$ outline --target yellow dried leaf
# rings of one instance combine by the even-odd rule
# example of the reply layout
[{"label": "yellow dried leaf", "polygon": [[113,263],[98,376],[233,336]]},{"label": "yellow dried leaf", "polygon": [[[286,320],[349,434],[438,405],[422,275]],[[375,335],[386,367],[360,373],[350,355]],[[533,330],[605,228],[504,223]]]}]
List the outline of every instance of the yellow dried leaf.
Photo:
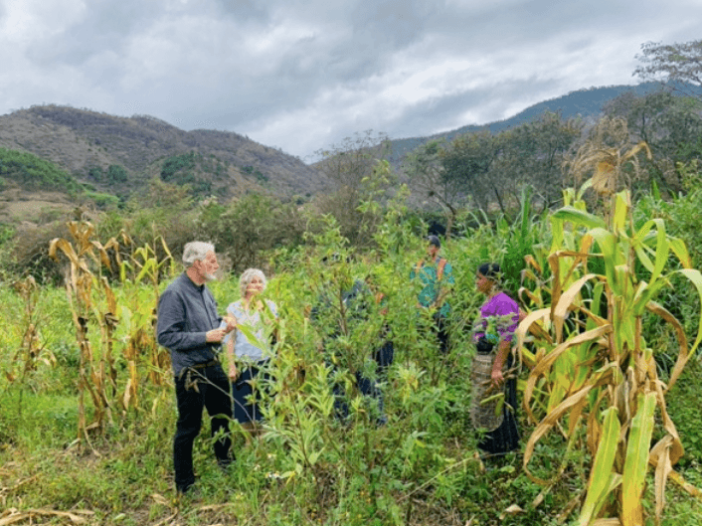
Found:
[{"label": "yellow dried leaf", "polygon": [[524,510],[522,508],[515,504],[513,504],[504,510],[502,514],[501,514],[499,518],[500,520],[504,520],[508,515],[515,515],[520,513],[524,513]]},{"label": "yellow dried leaf", "polygon": [[524,471],[531,480],[537,483],[545,486],[550,483],[533,475],[528,468],[528,464],[534,452],[535,445],[558,421],[567,411],[576,405],[587,396],[593,386],[587,385],[579,391],[562,402],[546,415],[544,419],[537,425],[527,443],[524,454],[523,463]]},{"label": "yellow dried leaf", "polygon": [[598,278],[596,274],[587,274],[572,284],[561,296],[553,312],[554,327],[556,331],[556,340],[559,344],[562,340],[562,329],[567,315],[580,291],[585,284],[592,279]]},{"label": "yellow dried leaf", "polygon": [[155,493],[151,495],[152,499],[157,503],[165,506],[169,506],[169,501],[164,496]]}]

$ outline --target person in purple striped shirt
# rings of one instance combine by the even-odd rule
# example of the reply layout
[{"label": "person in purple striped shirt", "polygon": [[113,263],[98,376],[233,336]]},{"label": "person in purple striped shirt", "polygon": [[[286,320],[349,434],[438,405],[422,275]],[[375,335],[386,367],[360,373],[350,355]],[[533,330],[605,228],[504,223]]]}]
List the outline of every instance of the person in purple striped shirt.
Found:
[{"label": "person in purple striped shirt", "polygon": [[[486,434],[478,447],[491,454],[502,454],[517,449],[519,445],[519,435],[516,416],[517,399],[516,386],[516,375],[505,379],[504,372],[506,364],[508,370],[512,364],[512,357],[510,353],[512,338],[519,322],[519,308],[516,302],[499,288],[501,269],[498,263],[485,263],[478,268],[476,275],[476,287],[479,292],[485,295],[487,299],[480,309],[480,319],[474,336],[479,354],[490,354],[494,356],[491,371],[491,385],[494,390],[504,390],[505,397],[503,406],[504,416],[501,424],[495,429]],[[473,403],[480,403],[474,399]]]}]

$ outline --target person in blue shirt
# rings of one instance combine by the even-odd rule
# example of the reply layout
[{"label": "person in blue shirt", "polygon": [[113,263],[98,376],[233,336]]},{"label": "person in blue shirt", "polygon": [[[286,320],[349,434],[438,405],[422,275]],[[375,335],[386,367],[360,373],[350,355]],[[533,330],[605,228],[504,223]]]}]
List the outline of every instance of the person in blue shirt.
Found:
[{"label": "person in blue shirt", "polygon": [[[241,276],[239,282],[241,299],[230,304],[227,309],[227,314],[237,320],[237,327],[233,333],[226,336],[223,342],[226,346],[229,363],[228,375],[233,385],[234,417],[246,430],[255,435],[259,430],[257,424],[263,417],[257,402],[259,395],[253,381],[257,377],[265,381],[268,377],[267,372],[272,354],[272,350],[269,341],[272,335],[273,323],[277,316],[277,306],[273,301],[260,299],[259,295],[265,290],[267,283],[264,273],[260,269],[249,268]],[[242,329],[246,330],[256,341],[251,342]]]},{"label": "person in blue shirt", "polygon": [[450,293],[455,282],[452,272],[452,266],[447,260],[439,255],[441,243],[438,237],[430,234],[427,238],[428,245],[427,250],[428,259],[419,261],[410,273],[410,280],[418,279],[422,287],[417,296],[418,308],[423,309],[432,309],[434,322],[433,329],[439,340],[439,348],[442,353],[447,353],[449,348],[448,318],[451,311],[450,303],[446,299]]}]

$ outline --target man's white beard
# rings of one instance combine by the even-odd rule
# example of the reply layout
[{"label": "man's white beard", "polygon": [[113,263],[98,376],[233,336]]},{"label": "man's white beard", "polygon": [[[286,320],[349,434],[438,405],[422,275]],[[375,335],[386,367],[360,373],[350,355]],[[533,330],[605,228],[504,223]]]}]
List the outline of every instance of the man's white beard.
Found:
[{"label": "man's white beard", "polygon": [[217,278],[215,274],[206,273],[205,272],[203,276],[206,282],[215,281]]}]

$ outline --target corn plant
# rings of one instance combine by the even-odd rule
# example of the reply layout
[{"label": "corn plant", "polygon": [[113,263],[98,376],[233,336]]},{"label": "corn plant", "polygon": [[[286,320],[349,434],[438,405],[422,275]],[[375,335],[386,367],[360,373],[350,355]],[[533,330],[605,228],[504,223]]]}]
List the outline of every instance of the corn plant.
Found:
[{"label": "corn plant", "polygon": [[[157,344],[155,334],[156,312],[159,295],[159,284],[163,278],[172,277],[176,271],[176,266],[165,240],[162,236],[156,236],[151,244],[135,248],[130,237],[123,238],[133,247],[129,258],[120,262],[121,301],[118,308],[121,318],[124,322],[123,332],[127,341],[125,352],[130,377],[121,402],[125,408],[138,406],[139,364],[143,362],[149,381],[154,385],[163,385],[165,381],[165,374],[170,365],[170,357],[168,351]],[[160,260],[156,251],[157,244],[161,246],[165,256]],[[142,283],[147,283],[149,287],[144,287]]]},{"label": "corn plant", "polygon": [[[22,323],[19,327],[21,331],[20,346],[13,358],[14,363],[19,363],[21,368],[20,379],[24,379],[28,375],[36,370],[40,361],[51,366],[55,365],[56,360],[53,354],[42,342],[40,336],[41,313],[38,307],[39,289],[34,278],[30,276],[14,283],[13,287],[23,301]],[[14,375],[7,371],[6,375],[10,381],[15,381]]]},{"label": "corn plant", "polygon": [[[118,244],[114,239],[104,246],[93,238],[96,228],[88,221],[71,221],[67,225],[76,245],[65,239],[55,239],[50,242],[49,256],[58,261],[59,251],[68,259],[69,265],[65,280],[66,290],[76,332],[76,338],[80,351],[79,382],[79,402],[78,441],[84,437],[90,445],[88,433],[91,429],[104,430],[106,421],[112,423],[112,407],[111,398],[108,394],[108,383],[116,392],[116,373],[112,351],[112,332],[116,323],[116,301],[107,279],[101,275],[102,266],[111,267],[107,250]],[[97,322],[101,332],[102,350],[96,354],[93,350],[93,344],[88,337],[89,323],[91,319]],[[86,389],[92,399],[94,411],[92,423],[87,423],[84,400]],[[107,305],[103,305],[94,298],[95,288],[103,290]],[[96,269],[97,275],[91,270],[91,266]]]},{"label": "corn plant", "polygon": [[[622,153],[620,149],[601,144],[582,152],[574,165],[595,172],[578,193],[566,192],[565,206],[551,216],[553,242],[547,255],[542,253],[528,259],[532,278],[537,282],[538,290],[525,291],[535,309],[519,324],[517,345],[532,368],[524,390],[524,405],[529,418],[538,423],[527,443],[523,461],[525,471],[533,481],[549,486],[566,470],[565,459],[553,478],[546,480],[534,475],[528,467],[540,438],[556,428],[566,437],[569,452],[583,441],[592,458],[589,480],[583,494],[576,500],[582,503],[578,524],[617,524],[635,526],[644,524],[643,493],[649,463],[655,467],[656,520],[660,521],[665,501],[665,486],[668,478],[681,480],[671,469],[685,452],[679,435],[666,410],[666,393],[672,388],[702,338],[702,317],[695,341],[691,346],[679,321],[654,300],[676,273],[688,279],[702,299],[702,274],[693,268],[684,242],[667,234],[664,220],[654,218],[637,229],[633,222],[631,198],[628,190],[616,191],[623,172],[637,153],[648,149],[641,144]],[[674,327],[679,345],[678,359],[666,384],[658,375],[653,352],[642,333],[642,319],[648,312]],[[587,212],[581,192],[595,186],[600,197],[610,200],[603,217]],[[662,438],[650,447],[654,428],[661,427]],[[534,334],[532,352],[525,347],[527,330]],[[671,266],[671,257],[682,268]]]},{"label": "corn plant", "polygon": [[21,418],[23,395],[25,389],[30,386],[29,381],[37,370],[40,363],[53,367],[56,363],[56,359],[52,351],[48,349],[45,340],[41,337],[42,315],[39,305],[40,291],[34,278],[30,276],[14,283],[13,288],[20,298],[24,305],[17,323],[8,324],[17,343],[17,349],[4,371],[4,375],[10,384],[14,384],[19,387],[18,414]]}]

